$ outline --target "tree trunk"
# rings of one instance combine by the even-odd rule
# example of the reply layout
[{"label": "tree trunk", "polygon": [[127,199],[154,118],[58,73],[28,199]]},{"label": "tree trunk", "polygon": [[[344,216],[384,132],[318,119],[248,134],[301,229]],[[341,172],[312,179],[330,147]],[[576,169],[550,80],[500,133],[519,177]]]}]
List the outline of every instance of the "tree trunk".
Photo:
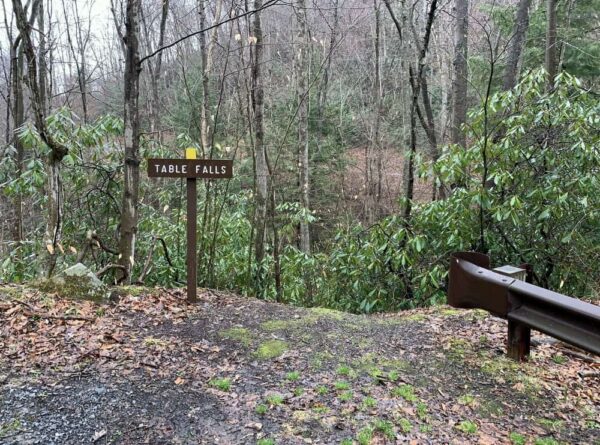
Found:
[{"label": "tree trunk", "polygon": [[[31,6],[32,14],[31,18],[27,20],[21,0],[13,0],[13,9],[24,53],[27,60],[27,81],[31,94],[31,104],[34,115],[35,124],[41,139],[48,147],[50,151],[47,162],[47,182],[48,216],[44,239],[44,248],[49,255],[45,264],[41,268],[42,273],[51,276],[56,265],[57,257],[57,251],[60,247],[62,220],[62,206],[60,172],[60,163],[68,151],[66,147],[56,141],[49,132],[46,123],[47,114],[46,95],[46,79],[40,77],[46,75],[45,59],[38,71],[38,62],[31,37],[31,31],[36,15],[41,8],[41,0],[35,0]],[[43,54],[44,45],[40,44],[40,54]]]},{"label": "tree trunk", "polygon": [[300,208],[303,214],[300,222],[299,233],[299,249],[306,254],[310,254],[310,236],[309,223],[305,217],[310,208],[309,161],[308,123],[309,105],[309,95],[307,89],[306,75],[307,63],[309,63],[308,52],[308,32],[307,28],[305,0],[297,0],[295,10],[298,28],[295,72],[297,85],[296,84],[298,105],[298,156],[299,182]]},{"label": "tree trunk", "polygon": [[339,0],[334,0],[334,12],[333,25],[331,30],[328,53],[324,49],[323,54],[327,59],[323,71],[322,78],[317,91],[317,124],[321,130],[323,126],[323,115],[327,100],[328,88],[329,84],[332,58],[332,52],[337,40],[337,36],[339,28],[339,15],[338,4]]},{"label": "tree trunk", "polygon": [[404,190],[406,201],[403,210],[403,216],[407,222],[411,215],[414,192],[415,175],[414,172],[414,163],[417,151],[417,142],[416,123],[419,112],[419,98],[424,83],[424,72],[431,34],[437,8],[437,0],[432,0],[427,17],[424,35],[418,58],[417,69],[413,69],[412,64],[409,64],[409,76],[412,92],[412,96],[410,114],[410,147],[406,161],[404,178],[405,190]]},{"label": "tree trunk", "polygon": [[125,135],[124,184],[120,225],[119,264],[125,268],[118,273],[118,281],[130,280],[133,267],[135,263],[135,248],[138,213],[138,202],[140,175],[139,168],[140,161],[139,156],[139,110],[138,106],[139,92],[139,76],[140,72],[139,57],[139,16],[140,0],[127,0],[126,10],[125,37],[126,54],[124,80],[124,131]]},{"label": "tree trunk", "polygon": [[[209,153],[212,139],[212,133],[214,130],[210,110],[210,74],[212,66],[212,54],[217,38],[217,28],[213,28],[207,45],[206,33],[202,32],[199,36],[201,57],[202,61],[202,95],[201,118],[201,143],[203,152],[205,156]],[[198,5],[200,20],[200,28],[204,30],[207,26],[206,15],[206,6],[207,0],[199,0]],[[216,6],[215,21],[219,19],[222,1],[217,0]]]},{"label": "tree trunk", "polygon": [[[153,72],[151,78],[151,87],[152,91],[150,125],[150,131],[153,133],[160,130],[160,102],[159,91],[162,66],[162,59],[163,53],[162,51],[157,54],[156,62],[153,67]],[[159,33],[158,48],[161,48],[164,44],[164,38],[169,9],[169,0],[162,0],[162,6],[160,28]],[[159,137],[160,141],[163,138]]]},{"label": "tree trunk", "polygon": [[[11,99],[13,127],[12,143],[16,151],[16,157],[17,177],[21,176],[23,172],[24,156],[25,150],[23,144],[18,136],[18,131],[25,122],[22,78],[24,69],[24,57],[22,44],[11,44],[11,87],[12,99]],[[14,200],[15,211],[14,240],[18,243],[23,242],[23,196],[19,191]]]},{"label": "tree trunk", "polygon": [[558,71],[557,46],[557,14],[556,10],[557,4],[556,0],[547,0],[546,4],[547,6],[547,22],[546,37],[545,60],[545,66],[548,78],[548,89],[552,90],[554,86],[554,81]]},{"label": "tree trunk", "polygon": [[512,37],[508,51],[508,56],[503,78],[503,91],[511,90],[516,84],[519,76],[519,66],[529,23],[529,8],[532,0],[520,0],[516,14]]},{"label": "tree trunk", "polygon": [[39,32],[38,55],[38,78],[40,94],[40,105],[43,109],[44,116],[47,116],[50,108],[47,99],[47,82],[48,70],[46,60],[46,32],[44,18],[44,12],[43,1],[40,0],[38,8],[37,19]]},{"label": "tree trunk", "polygon": [[452,92],[453,114],[453,121],[451,131],[451,142],[466,147],[466,138],[464,133],[461,128],[466,122],[467,106],[467,89],[468,71],[467,67],[468,47],[467,39],[468,35],[468,16],[469,4],[468,0],[456,0],[455,7],[456,11],[455,38],[454,73]]},{"label": "tree trunk", "polygon": [[377,219],[378,215],[381,188],[380,184],[381,180],[382,157],[382,153],[380,141],[380,126],[382,110],[383,94],[381,80],[380,37],[380,11],[378,1],[374,0],[375,25],[374,48],[374,80],[373,84],[374,112],[372,134],[371,140],[366,149],[365,164],[365,215],[367,224],[371,225]]},{"label": "tree trunk", "polygon": [[[262,292],[263,286],[263,276],[262,263],[264,259],[268,196],[268,169],[264,142],[263,113],[264,95],[262,74],[263,52],[263,38],[261,22],[261,12],[255,14],[252,30],[252,35],[255,39],[253,58],[252,62],[251,95],[253,118],[256,191],[255,239],[254,246],[257,271],[256,278],[257,289]],[[254,0],[255,9],[260,9],[262,5],[262,0]]]}]

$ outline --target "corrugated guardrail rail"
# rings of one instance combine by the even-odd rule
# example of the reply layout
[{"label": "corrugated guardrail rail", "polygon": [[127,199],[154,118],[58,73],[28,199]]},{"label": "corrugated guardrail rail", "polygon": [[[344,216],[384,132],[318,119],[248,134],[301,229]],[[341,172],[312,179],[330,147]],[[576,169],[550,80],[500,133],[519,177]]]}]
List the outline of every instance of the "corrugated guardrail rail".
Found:
[{"label": "corrugated guardrail rail", "polygon": [[490,258],[486,255],[474,252],[459,252],[452,255],[450,267],[448,291],[448,305],[459,308],[478,308],[486,310],[493,314],[508,320],[508,356],[516,360],[523,360],[530,353],[530,330],[534,329],[600,356],[600,306],[584,302],[489,270],[490,266]]}]

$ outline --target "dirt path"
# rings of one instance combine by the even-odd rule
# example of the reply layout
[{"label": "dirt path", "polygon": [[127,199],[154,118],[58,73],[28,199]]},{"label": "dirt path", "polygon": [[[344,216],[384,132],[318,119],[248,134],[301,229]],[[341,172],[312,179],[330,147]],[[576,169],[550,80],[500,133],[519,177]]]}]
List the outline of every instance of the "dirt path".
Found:
[{"label": "dirt path", "polygon": [[102,306],[53,298],[22,287],[0,287],[0,444],[259,444],[512,443],[550,444],[559,443],[600,444],[599,377],[600,365],[545,337],[535,336],[534,356],[529,363],[518,365],[503,358],[504,322],[477,311],[457,311],[444,307],[386,316],[358,316],[320,309],[300,309],[221,293],[203,292],[199,305],[186,306],[181,291],[153,291],[131,288],[116,306]]}]

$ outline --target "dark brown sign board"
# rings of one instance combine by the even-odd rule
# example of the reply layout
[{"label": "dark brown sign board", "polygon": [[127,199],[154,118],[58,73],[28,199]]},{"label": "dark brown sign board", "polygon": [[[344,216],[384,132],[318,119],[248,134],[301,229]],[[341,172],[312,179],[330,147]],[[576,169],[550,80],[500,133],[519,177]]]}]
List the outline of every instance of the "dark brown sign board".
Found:
[{"label": "dark brown sign board", "polygon": [[148,159],[148,177],[169,177],[202,178],[216,179],[219,178],[231,178],[233,175],[233,160],[183,159]]},{"label": "dark brown sign board", "polygon": [[196,182],[197,178],[218,179],[227,179],[233,177],[233,160],[195,159],[195,149],[186,149],[186,159],[148,159],[148,168],[147,172],[149,177],[186,178],[187,200],[187,262],[187,298],[190,303],[197,302],[197,262],[196,251],[197,245],[196,241],[197,227],[197,193]]}]

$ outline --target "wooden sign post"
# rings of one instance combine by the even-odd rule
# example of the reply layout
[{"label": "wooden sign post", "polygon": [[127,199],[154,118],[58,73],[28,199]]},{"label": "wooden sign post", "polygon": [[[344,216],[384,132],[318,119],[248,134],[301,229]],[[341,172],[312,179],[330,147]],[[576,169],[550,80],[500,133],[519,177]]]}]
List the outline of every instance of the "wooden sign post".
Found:
[{"label": "wooden sign post", "polygon": [[196,159],[196,148],[187,148],[185,159],[148,159],[148,177],[157,177],[186,178],[187,202],[187,245],[186,249],[187,255],[186,259],[187,269],[187,301],[193,303],[197,301],[197,257],[196,253],[197,243],[196,239],[197,227],[197,178],[220,179],[232,178],[233,174],[233,160]]}]

